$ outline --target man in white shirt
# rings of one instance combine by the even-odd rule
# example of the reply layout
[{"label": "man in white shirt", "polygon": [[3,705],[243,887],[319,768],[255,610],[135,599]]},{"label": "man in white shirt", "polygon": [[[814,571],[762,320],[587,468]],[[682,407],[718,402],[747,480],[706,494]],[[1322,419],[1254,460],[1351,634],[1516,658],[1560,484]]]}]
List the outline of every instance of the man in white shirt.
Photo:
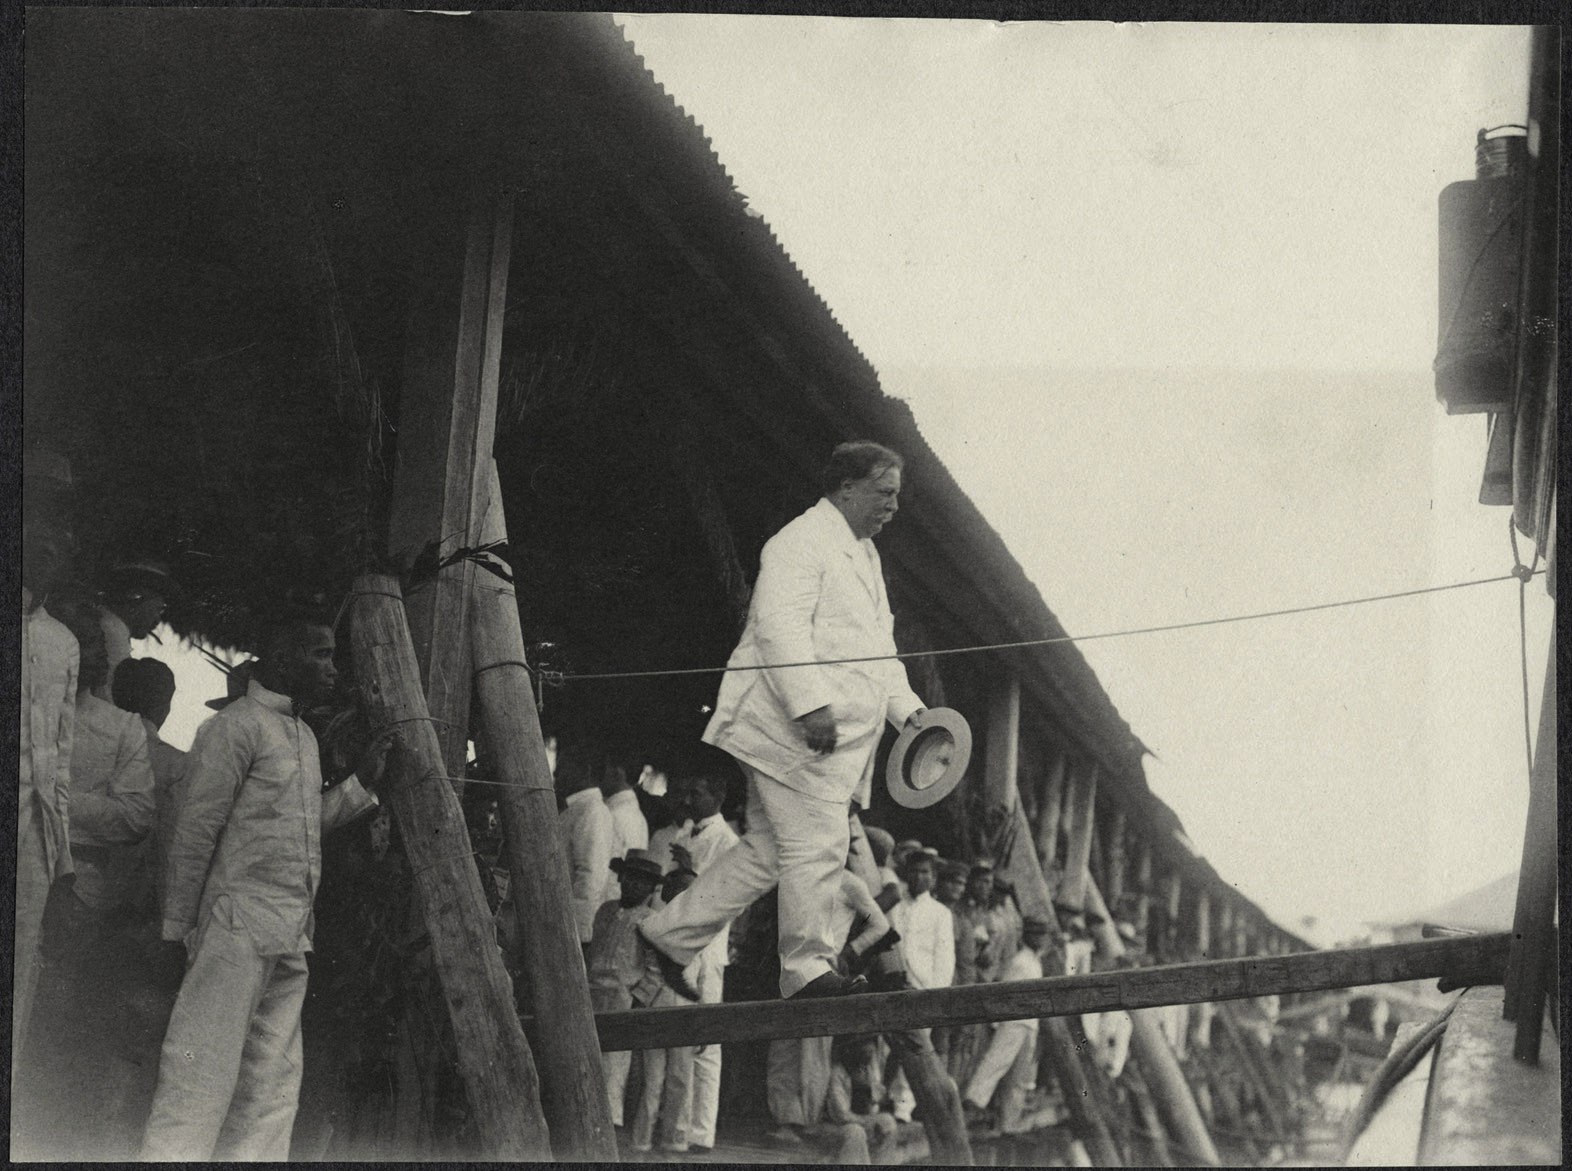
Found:
[{"label": "man in white shirt", "polygon": [[668,982],[683,994],[681,968],[758,896],[778,885],[781,995],[839,995],[866,985],[838,974],[829,922],[850,840],[848,806],[868,806],[875,755],[885,725],[919,724],[922,708],[898,659],[881,565],[872,539],[897,512],[903,462],[897,454],[872,442],[837,446],[821,478],[822,499],[766,542],[742,640],[731,657],[704,740],[729,752],[748,774],[747,834],[682,896],[641,925]]},{"label": "man in white shirt", "polygon": [[336,677],[333,630],[324,624],[295,620],[274,624],[248,692],[200,727],[189,757],[169,849],[162,938],[185,944],[189,960],[162,1049],[158,1081],[140,1157],[149,1161],[287,1160],[300,1089],[302,1046],[300,1022],[314,922],[313,904],[321,872],[320,836],[377,805],[356,777],[372,782],[380,775],[386,740],[373,741],[352,777],[324,793],[316,737],[298,712],[331,696]]},{"label": "man in white shirt", "polygon": [[[51,886],[74,875],[69,840],[70,770],[80,650],[74,636],[42,607],[43,600],[65,574],[74,544],[70,513],[71,473],[63,456],[31,448],[24,455],[22,514],[22,574],[20,670],[20,737],[12,1020],[12,1086],[16,1087],[40,969],[39,947],[45,907]],[[21,1118],[13,1109],[11,1138],[14,1152]]]},{"label": "man in white shirt", "polygon": [[[937,852],[928,846],[907,855],[903,875],[909,894],[889,912],[891,927],[901,936],[898,944],[910,987],[920,989],[949,987],[953,980],[955,967],[954,923],[951,911],[932,896],[936,877]],[[916,1103],[903,1069],[892,1081],[890,1092],[897,1121],[910,1122]],[[919,1031],[925,1040],[931,1037],[931,1030],[924,1029]]]},{"label": "man in white shirt", "polygon": [[616,855],[616,828],[611,812],[606,806],[589,760],[580,747],[569,744],[560,749],[555,778],[558,796],[560,822],[569,860],[572,907],[581,947],[587,947],[592,938],[594,915],[607,900],[606,893],[613,878],[609,863]]},{"label": "man in white shirt", "polygon": [[[964,1099],[969,1114],[985,1110],[999,1090],[998,1122],[1000,1130],[1008,1134],[1021,1132],[1025,1096],[1035,1083],[1036,1042],[1040,1023],[1036,1018],[999,1022],[994,1028],[989,1043],[966,1085]],[[1021,945],[1004,965],[999,978],[1001,982],[1042,978],[1044,974],[1041,957],[1042,950],[1050,935],[1049,925],[1044,920],[1029,918],[1023,921]]]},{"label": "man in white shirt", "polygon": [[[600,778],[600,789],[607,809],[611,814],[614,832],[613,857],[619,859],[625,858],[630,850],[646,851],[650,843],[650,832],[647,821],[641,811],[636,793],[629,782],[629,761],[606,764]],[[614,871],[613,876],[606,888],[605,897],[606,901],[617,901],[620,897],[620,879]],[[635,762],[633,775],[638,776]]]},{"label": "man in white shirt", "polygon": [[[697,772],[679,776],[673,783],[673,796],[681,824],[656,832],[655,843],[662,851],[654,856],[667,872],[684,867],[700,876],[739,841],[738,836],[719,813],[725,794],[725,776],[735,768],[722,754],[718,760],[707,760]],[[691,1103],[686,1139],[688,1150],[706,1151],[714,1147],[719,1095],[722,1052],[719,1043],[698,1047],[692,1058]],[[694,957],[694,982],[701,1003],[721,1003],[730,932],[728,924]]]},{"label": "man in white shirt", "polygon": [[175,689],[174,672],[165,664],[153,658],[125,659],[115,671],[111,687],[115,706],[139,716],[147,737],[148,755],[154,781],[154,832],[148,839],[144,850],[143,881],[149,889],[140,892],[140,902],[160,907],[164,898],[161,886],[172,824],[175,785],[183,770],[187,754],[162,740],[161,729],[168,716]]}]

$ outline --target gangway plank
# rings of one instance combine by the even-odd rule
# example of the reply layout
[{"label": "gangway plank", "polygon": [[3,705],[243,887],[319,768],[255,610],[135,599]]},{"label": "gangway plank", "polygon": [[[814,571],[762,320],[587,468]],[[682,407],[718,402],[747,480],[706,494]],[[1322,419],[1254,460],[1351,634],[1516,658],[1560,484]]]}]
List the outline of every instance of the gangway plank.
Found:
[{"label": "gangway plank", "polygon": [[601,1013],[595,1017],[602,1051],[657,1049],[738,1041],[889,1032],[1004,1020],[1060,1017],[1084,1013],[1224,1001],[1443,977],[1455,986],[1500,984],[1512,939],[1508,932],[1358,948],[1215,960],[1020,981],[809,1000],[740,1002]]}]

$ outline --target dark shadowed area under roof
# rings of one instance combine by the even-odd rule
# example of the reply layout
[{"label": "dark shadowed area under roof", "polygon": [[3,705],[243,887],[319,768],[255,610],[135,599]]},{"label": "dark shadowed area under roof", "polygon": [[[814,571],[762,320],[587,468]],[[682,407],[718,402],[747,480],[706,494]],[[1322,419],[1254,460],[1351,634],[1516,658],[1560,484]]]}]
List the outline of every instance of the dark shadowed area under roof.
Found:
[{"label": "dark shadowed area under roof", "polygon": [[[657,86],[609,16],[488,12],[459,19],[405,12],[38,9],[28,15],[26,437],[67,451],[82,483],[82,544],[107,559],[133,549],[172,556],[191,593],[174,624],[217,645],[249,646],[258,617],[286,597],[335,609],[355,572],[378,562],[388,487],[395,462],[407,291],[424,269],[432,222],[462,207],[473,179],[498,174],[518,193],[497,443],[527,639],[556,642],[562,666],[579,671],[708,666],[724,662],[736,632],[739,572],[751,579],[763,540],[815,497],[812,476],[833,442],[860,435],[891,444],[909,459],[902,517],[882,542],[905,648],[1058,638],[1065,632],[998,537],[925,443],[907,406],[883,394],[874,371],[762,221],[750,213],[699,129]],[[1073,644],[1007,653],[1062,747],[1098,761],[1115,785],[1145,794],[1140,745]],[[714,677],[605,684],[588,708],[618,711],[625,736],[701,719]],[[979,664],[937,659],[939,672],[961,682]],[[584,683],[547,702],[571,714]]]}]

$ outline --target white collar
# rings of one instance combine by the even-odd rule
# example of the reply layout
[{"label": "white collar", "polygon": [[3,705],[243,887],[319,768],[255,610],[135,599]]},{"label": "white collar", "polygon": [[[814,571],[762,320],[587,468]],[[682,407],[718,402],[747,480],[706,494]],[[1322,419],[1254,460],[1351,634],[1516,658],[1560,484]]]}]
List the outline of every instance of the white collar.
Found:
[{"label": "white collar", "polygon": [[570,806],[601,800],[601,795],[597,787],[592,786],[569,795],[565,799],[565,804]]},{"label": "white collar", "polygon": [[835,504],[827,497],[821,497],[815,508],[820,516],[822,526],[849,547],[865,549],[871,545],[871,539],[857,538],[845,516]]}]

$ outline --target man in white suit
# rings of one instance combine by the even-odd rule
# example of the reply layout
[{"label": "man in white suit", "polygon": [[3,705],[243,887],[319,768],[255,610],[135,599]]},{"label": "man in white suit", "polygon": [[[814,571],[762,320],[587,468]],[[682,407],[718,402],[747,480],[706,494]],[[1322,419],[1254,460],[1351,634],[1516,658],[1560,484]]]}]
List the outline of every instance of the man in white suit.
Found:
[{"label": "man in white suit", "polygon": [[821,479],[823,498],[766,542],[745,629],[720,687],[716,710],[702,738],[735,756],[748,777],[747,833],[682,895],[640,926],[665,981],[688,999],[696,999],[680,971],[721,929],[758,897],[778,885],[781,992],[785,997],[838,995],[867,985],[835,972],[837,947],[830,926],[849,840],[850,803],[866,808],[870,798],[875,753],[886,720],[897,727],[919,723],[923,709],[896,654],[891,613],[878,554],[871,540],[896,513],[901,485],[902,457],[877,444],[861,440],[836,447]]}]

